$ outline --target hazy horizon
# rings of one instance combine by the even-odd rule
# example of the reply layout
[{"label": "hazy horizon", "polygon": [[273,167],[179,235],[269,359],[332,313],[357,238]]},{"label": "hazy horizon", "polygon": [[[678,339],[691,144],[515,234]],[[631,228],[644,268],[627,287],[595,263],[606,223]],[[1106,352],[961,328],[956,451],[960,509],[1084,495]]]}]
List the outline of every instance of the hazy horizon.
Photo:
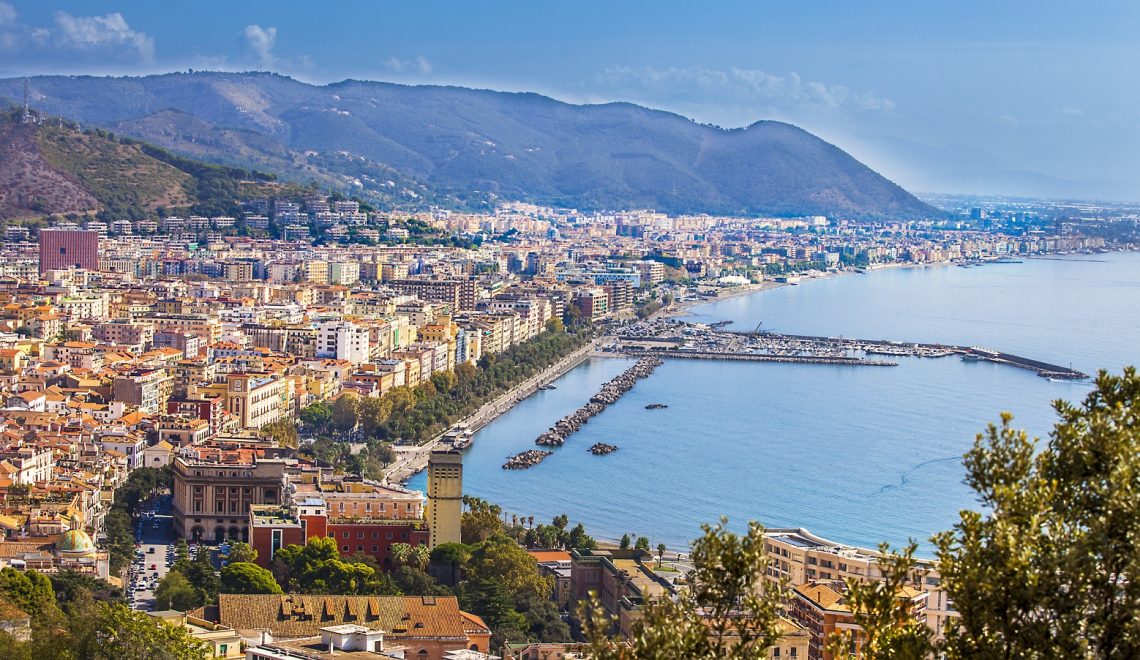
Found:
[{"label": "hazy horizon", "polygon": [[1140,125],[1136,109],[1140,91],[1124,82],[1140,58],[1140,49],[1130,37],[1140,25],[1140,6],[1125,2],[1107,2],[1095,12],[1075,12],[1062,2],[1042,2],[1021,8],[967,2],[945,13],[896,1],[851,5],[821,2],[793,6],[736,2],[710,9],[679,3],[581,4],[570,7],[540,7],[518,2],[440,7],[343,3],[330,9],[313,6],[232,6],[210,1],[183,6],[132,1],[97,6],[73,1],[42,3],[0,1],[0,75],[142,75],[192,70],[273,71],[316,85],[351,79],[408,84],[433,84],[541,94],[570,103],[630,102],[730,129],[764,120],[785,121],[817,134],[913,192],[1136,200],[1140,182]]}]

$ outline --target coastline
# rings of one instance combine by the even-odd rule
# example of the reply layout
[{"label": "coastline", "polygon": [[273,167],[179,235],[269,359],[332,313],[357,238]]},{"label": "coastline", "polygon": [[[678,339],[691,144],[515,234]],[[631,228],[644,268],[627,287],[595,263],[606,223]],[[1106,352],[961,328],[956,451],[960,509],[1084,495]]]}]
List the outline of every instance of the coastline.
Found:
[{"label": "coastline", "polygon": [[[476,411],[452,426],[464,425],[472,432],[477,431],[512,409],[515,405],[533,394],[542,386],[560,377],[597,354],[601,338],[590,341],[564,358],[482,406]],[[413,475],[425,469],[431,452],[440,446],[445,431],[423,445],[405,447],[393,446],[394,450],[401,455],[386,470],[384,481],[388,483],[403,484]]]}]

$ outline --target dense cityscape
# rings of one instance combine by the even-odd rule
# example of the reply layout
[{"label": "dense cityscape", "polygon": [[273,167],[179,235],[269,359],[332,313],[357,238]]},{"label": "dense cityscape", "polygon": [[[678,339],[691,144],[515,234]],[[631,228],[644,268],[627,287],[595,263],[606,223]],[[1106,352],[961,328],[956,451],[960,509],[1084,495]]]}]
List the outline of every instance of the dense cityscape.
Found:
[{"label": "dense cityscape", "polygon": [[[448,612],[428,615],[424,603],[385,593],[451,593],[458,581],[438,571],[448,550],[489,538],[478,522],[480,507],[462,497],[462,456],[472,433],[507,408],[500,395],[525,396],[623,335],[625,351],[645,352],[643,325],[692,303],[796,281],[890,267],[981,266],[989,261],[1134,248],[1105,229],[1134,226],[1135,218],[1084,208],[1089,217],[1050,218],[1023,211],[968,209],[960,218],[920,222],[855,222],[823,218],[753,219],[632,212],[590,215],[511,203],[495,214],[374,212],[349,199],[246,200],[242,217],[171,217],[109,222],[53,220],[38,227],[12,223],[6,228],[1,273],[5,501],[3,559],[11,568],[84,574],[124,590],[132,606],[181,625],[225,658],[256,642],[240,631],[263,630],[302,641],[263,645],[258,658],[304,650],[308,636],[357,635],[371,645],[371,634],[345,630],[383,622],[385,648],[423,646],[429,657],[474,658],[474,651],[525,658],[537,653],[577,653],[557,608],[569,612],[599,584],[622,633],[629,636],[638,602],[678,591],[686,554],[628,539],[601,554],[580,525],[566,536],[566,522],[535,526],[522,510],[504,527],[496,513],[490,520],[519,539],[555,618],[511,633],[479,597],[463,596],[476,615],[460,611],[454,598],[433,601]],[[791,599],[783,636],[771,647],[793,657],[814,657],[852,614],[834,615],[837,581],[880,573],[878,552],[837,544],[802,530],[772,529],[763,538],[774,561],[767,577],[786,580]],[[956,614],[928,563],[911,606],[936,636]],[[326,558],[338,568],[315,590],[280,561],[281,553],[327,539]],[[388,616],[436,622],[410,639]],[[402,487],[401,480],[427,467],[427,494]],[[484,384],[480,376],[509,359],[517,365]],[[451,408],[431,405],[441,394],[457,402]],[[221,584],[201,576],[222,565]]]},{"label": "dense cityscape", "polygon": [[548,5],[505,2],[249,6],[205,0],[186,7],[122,0],[106,10],[91,3],[0,1],[0,660],[952,660],[1140,657],[1140,373],[1140,197],[1132,70],[1140,8],[1121,2],[1084,13],[1050,0],[1025,9],[975,2],[935,11],[912,3],[689,3]]}]

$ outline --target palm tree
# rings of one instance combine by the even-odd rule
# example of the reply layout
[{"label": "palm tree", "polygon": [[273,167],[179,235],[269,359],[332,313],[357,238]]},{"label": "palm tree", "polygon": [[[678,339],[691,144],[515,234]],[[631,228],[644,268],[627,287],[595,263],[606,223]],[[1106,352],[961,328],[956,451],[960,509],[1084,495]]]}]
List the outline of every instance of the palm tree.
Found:
[{"label": "palm tree", "polygon": [[390,553],[394,564],[398,566],[407,565],[411,557],[413,550],[412,546],[406,543],[393,543],[390,547]]},{"label": "palm tree", "polygon": [[414,546],[410,554],[409,563],[422,572],[426,570],[430,562],[430,551],[427,546],[422,544]]}]

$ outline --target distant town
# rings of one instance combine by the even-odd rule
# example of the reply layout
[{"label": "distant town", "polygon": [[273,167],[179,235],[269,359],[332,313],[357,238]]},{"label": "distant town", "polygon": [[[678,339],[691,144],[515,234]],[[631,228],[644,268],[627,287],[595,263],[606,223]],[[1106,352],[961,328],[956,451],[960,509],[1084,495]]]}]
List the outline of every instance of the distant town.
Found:
[{"label": "distant town", "polygon": [[[1085,377],[1066,369],[973,349],[725,332],[672,319],[687,306],[806,279],[903,266],[985,267],[988,262],[1137,249],[1139,210],[1127,206],[998,200],[940,200],[947,217],[914,221],[676,216],[647,211],[592,213],[507,202],[491,213],[377,211],[360,201],[338,196],[244,200],[240,216],[174,216],[107,220],[59,217],[5,225],[0,253],[0,418],[1,565],[19,570],[76,571],[123,589],[132,606],[183,626],[221,657],[326,657],[319,649],[385,648],[406,658],[581,657],[580,642],[499,635],[483,613],[462,611],[455,595],[331,590],[217,592],[179,612],[162,583],[177,569],[180,540],[219,569],[237,544],[253,549],[247,561],[281,577],[280,552],[321,539],[338,559],[364,562],[379,576],[414,564],[413,554],[471,542],[466,515],[487,506],[464,497],[462,454],[474,431],[588,356],[613,351],[662,357],[687,341],[689,357],[858,362],[852,350],[880,357],[961,353],[1029,368],[1049,377]],[[506,530],[521,540],[554,608],[576,631],[575,605],[594,590],[627,637],[642,602],[680,589],[688,558],[632,540],[607,548],[582,535],[546,543],[520,510]],[[784,633],[768,657],[822,657],[829,634],[854,624],[835,581],[881,577],[878,551],[847,547],[800,529],[768,530],[769,578],[791,586]],[[955,613],[930,564],[907,594],[914,616],[940,636]],[[427,493],[402,486],[411,473],[427,468]],[[436,555],[419,566],[451,588]]]}]

